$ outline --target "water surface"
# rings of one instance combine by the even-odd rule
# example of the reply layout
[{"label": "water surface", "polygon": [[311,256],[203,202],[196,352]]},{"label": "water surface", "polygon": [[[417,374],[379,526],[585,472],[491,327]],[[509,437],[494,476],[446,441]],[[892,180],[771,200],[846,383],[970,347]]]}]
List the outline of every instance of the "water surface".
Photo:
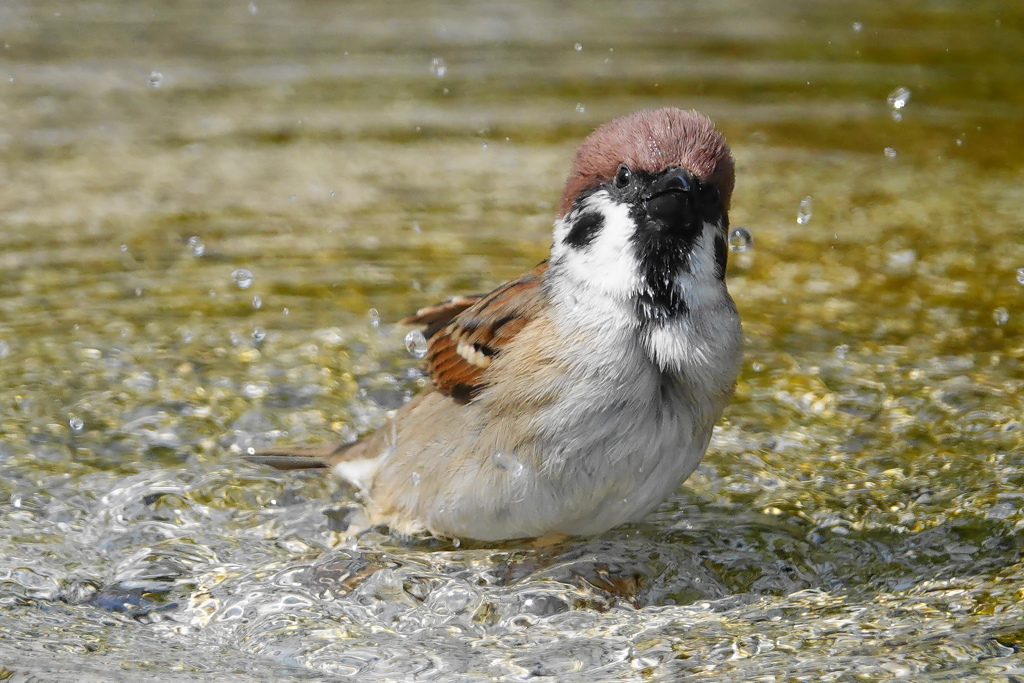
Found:
[{"label": "water surface", "polygon": [[[1022,673],[1022,356],[1024,253],[1020,148],[1024,148],[1024,9],[1016,2],[760,3],[430,3],[385,9],[378,3],[10,2],[0,8],[0,672],[43,680],[413,680],[464,681],[551,676],[563,681],[706,680],[1003,680]],[[530,267],[546,255],[553,212],[574,147],[596,124],[639,107],[670,105],[698,108],[715,118],[739,161],[732,223],[751,230],[753,248],[731,255],[730,280],[749,342],[738,391],[697,474],[643,524],[550,549],[412,544],[374,533],[352,549],[331,529],[331,511],[353,498],[346,486],[314,473],[275,473],[240,461],[244,449],[277,440],[309,443],[350,437],[374,428],[421,385],[395,319],[453,293],[481,291]]]}]

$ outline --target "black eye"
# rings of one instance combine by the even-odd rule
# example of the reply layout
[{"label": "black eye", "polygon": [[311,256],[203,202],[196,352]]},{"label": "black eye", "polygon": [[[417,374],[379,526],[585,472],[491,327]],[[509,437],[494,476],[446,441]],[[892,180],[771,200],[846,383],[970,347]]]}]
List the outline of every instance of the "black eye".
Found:
[{"label": "black eye", "polygon": [[616,186],[621,189],[626,187],[630,183],[632,176],[630,169],[625,165],[621,165],[618,170],[614,180]]}]

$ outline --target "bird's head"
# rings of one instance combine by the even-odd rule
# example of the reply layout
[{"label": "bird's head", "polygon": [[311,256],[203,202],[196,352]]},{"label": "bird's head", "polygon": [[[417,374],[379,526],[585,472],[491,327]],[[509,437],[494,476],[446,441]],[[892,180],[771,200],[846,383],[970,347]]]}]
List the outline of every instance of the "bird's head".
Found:
[{"label": "bird's head", "polygon": [[735,181],[734,164],[727,144],[710,119],[694,111],[666,108],[640,111],[611,121],[595,130],[579,147],[560,202],[551,255],[552,270],[563,274],[579,286],[633,303],[640,319],[663,320],[684,314],[688,307],[701,304],[701,297],[723,290],[727,256],[728,209]]}]

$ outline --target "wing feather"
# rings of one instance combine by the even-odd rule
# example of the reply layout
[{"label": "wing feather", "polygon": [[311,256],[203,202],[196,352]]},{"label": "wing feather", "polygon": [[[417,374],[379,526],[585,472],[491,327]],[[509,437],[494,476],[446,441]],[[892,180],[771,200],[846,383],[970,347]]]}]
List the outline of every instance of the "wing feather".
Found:
[{"label": "wing feather", "polygon": [[541,282],[549,264],[543,262],[523,275],[502,285],[486,295],[454,298],[438,305],[424,308],[400,323],[425,325],[424,335],[429,339],[426,359],[427,369],[436,389],[460,402],[469,402],[486,384],[486,372],[492,361],[539,312],[543,303],[544,291]]}]

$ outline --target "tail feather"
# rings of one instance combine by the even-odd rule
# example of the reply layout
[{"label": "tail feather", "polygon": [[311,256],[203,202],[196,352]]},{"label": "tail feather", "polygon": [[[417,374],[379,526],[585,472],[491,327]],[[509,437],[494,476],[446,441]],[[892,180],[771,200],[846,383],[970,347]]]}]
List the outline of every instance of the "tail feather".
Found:
[{"label": "tail feather", "polygon": [[245,460],[257,464],[267,465],[280,470],[308,469],[329,467],[339,454],[348,449],[353,444],[334,445],[327,445],[304,447],[291,447],[285,446],[260,449],[254,453],[242,456]]},{"label": "tail feather", "polygon": [[306,456],[302,456],[275,454],[256,454],[244,456],[244,459],[255,464],[267,465],[279,470],[309,469],[316,468],[324,468],[328,465],[322,458]]}]

